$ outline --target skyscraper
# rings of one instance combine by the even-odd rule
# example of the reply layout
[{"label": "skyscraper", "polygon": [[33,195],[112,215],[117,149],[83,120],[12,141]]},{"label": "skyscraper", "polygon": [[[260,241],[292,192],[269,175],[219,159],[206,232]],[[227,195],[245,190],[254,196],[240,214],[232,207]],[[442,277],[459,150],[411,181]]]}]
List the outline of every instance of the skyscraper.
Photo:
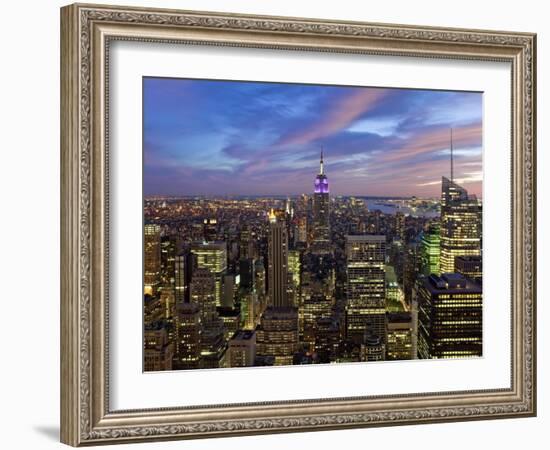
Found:
[{"label": "skyscraper", "polygon": [[461,274],[466,277],[478,282],[482,282],[483,277],[482,274],[482,260],[481,256],[459,256],[455,258],[455,272]]},{"label": "skyscraper", "polygon": [[217,234],[217,226],[218,228],[217,219],[215,218],[206,218],[203,222],[203,232],[204,240],[208,242],[211,242],[216,240]]},{"label": "skyscraper", "polygon": [[335,280],[336,261],[332,254],[322,254],[306,252],[303,257],[301,292],[301,298],[299,307],[300,323],[300,333],[303,340],[311,349],[315,341],[316,325],[317,319],[330,316],[332,308],[334,304]]},{"label": "skyscraper", "polygon": [[176,304],[185,302],[186,292],[186,263],[187,255],[183,252],[178,254],[175,258],[174,282],[175,290],[175,298]]},{"label": "skyscraper", "polygon": [[272,209],[269,216],[268,259],[268,305],[278,307],[291,306],[288,301],[287,291],[288,277],[288,241],[286,224],[280,219],[278,219]]},{"label": "skyscraper", "polygon": [[380,337],[382,343],[384,343],[386,330],[385,319],[385,273],[384,268],[386,248],[386,237],[382,235],[363,235],[355,236],[346,236],[346,260],[347,281],[346,330],[347,338],[358,344],[362,343],[368,323],[372,329],[370,331]]},{"label": "skyscraper", "polygon": [[161,288],[163,289],[174,284],[175,278],[175,260],[177,249],[177,241],[175,236],[171,235],[166,235],[161,237],[160,243],[161,261]]},{"label": "skyscraper", "polygon": [[288,255],[288,270],[291,277],[292,282],[296,291],[298,292],[301,285],[301,263],[300,259],[301,256],[299,250],[289,250]]},{"label": "skyscraper", "polygon": [[313,209],[313,246],[318,251],[328,251],[330,244],[329,204],[329,188],[328,179],[324,171],[323,151],[321,153],[319,174],[316,176],[314,184]]},{"label": "skyscraper", "polygon": [[196,257],[196,264],[198,269],[207,269],[214,275],[216,287],[215,294],[216,306],[222,306],[222,300],[223,278],[227,269],[227,246],[225,242],[200,242],[191,244],[191,251]]},{"label": "skyscraper", "polygon": [[256,355],[256,332],[252,330],[238,330],[231,338],[229,341],[229,367],[248,367],[253,366]]},{"label": "skyscraper", "polygon": [[413,342],[413,331],[414,327],[411,312],[405,311],[397,312],[387,313],[387,325],[388,329],[387,333],[386,356],[386,360],[401,360],[414,359],[415,357]]},{"label": "skyscraper", "polygon": [[225,350],[225,345],[223,331],[223,322],[219,317],[216,307],[215,293],[216,289],[215,275],[206,268],[199,268],[194,271],[192,280],[190,286],[190,301],[200,306],[201,331],[201,366],[206,368],[219,367],[221,359]]},{"label": "skyscraper", "polygon": [[287,365],[292,364],[294,353],[298,352],[298,316],[296,308],[280,306],[278,307],[268,307],[262,315],[259,327],[257,329],[257,353],[261,356],[269,356],[274,357],[274,365]]},{"label": "skyscraper", "polygon": [[252,230],[246,225],[244,225],[240,233],[239,245],[240,253],[240,259],[250,259],[255,258],[256,254],[256,243],[254,235]]},{"label": "skyscraper", "polygon": [[179,302],[176,306],[176,315],[175,324],[176,328],[174,364],[174,369],[178,370],[183,369],[195,369],[200,368],[201,354],[201,342],[202,334],[200,305],[196,303],[187,303]]},{"label": "skyscraper", "polygon": [[418,316],[418,354],[420,358],[452,358],[478,356],[482,356],[482,290],[480,285],[459,274],[447,273],[440,276],[432,275],[424,279],[421,283],[417,292]]},{"label": "skyscraper", "polygon": [[445,177],[442,177],[441,222],[440,239],[441,237],[440,273],[450,273],[455,271],[455,257],[460,256],[477,256],[481,254],[481,208],[475,196],[469,196],[467,190]]},{"label": "skyscraper", "polygon": [[144,294],[155,295],[160,285],[161,277],[161,253],[160,226],[156,224],[146,224],[144,227]]},{"label": "skyscraper", "polygon": [[431,274],[439,275],[440,271],[440,223],[435,223],[430,225],[428,230],[422,235],[421,246],[422,270],[423,274],[427,276]]},{"label": "skyscraper", "polygon": [[143,336],[144,342],[144,371],[153,371],[172,370],[172,360],[174,352],[173,346],[169,341],[167,334],[166,329],[162,327],[157,327],[153,328],[145,328]]},{"label": "skyscraper", "polygon": [[400,239],[404,241],[405,239],[405,216],[402,211],[397,211],[394,217],[395,221],[395,235],[399,237]]}]

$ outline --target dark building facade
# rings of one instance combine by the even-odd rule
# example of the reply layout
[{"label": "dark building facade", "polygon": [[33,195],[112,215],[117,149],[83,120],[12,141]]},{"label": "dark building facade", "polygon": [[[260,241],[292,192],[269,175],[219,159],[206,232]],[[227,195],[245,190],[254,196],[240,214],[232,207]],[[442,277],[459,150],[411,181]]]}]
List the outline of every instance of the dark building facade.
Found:
[{"label": "dark building facade", "polygon": [[418,357],[423,358],[450,358],[482,356],[482,290],[480,285],[460,274],[448,273],[440,276],[433,275],[423,280],[418,288],[416,301],[418,305]]}]

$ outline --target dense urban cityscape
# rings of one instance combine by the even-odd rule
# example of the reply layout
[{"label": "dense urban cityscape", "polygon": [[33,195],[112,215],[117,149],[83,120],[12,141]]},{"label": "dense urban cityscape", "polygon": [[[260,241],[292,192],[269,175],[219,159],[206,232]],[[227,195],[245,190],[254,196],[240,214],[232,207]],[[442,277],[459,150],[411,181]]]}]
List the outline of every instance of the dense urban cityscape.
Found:
[{"label": "dense urban cityscape", "polygon": [[322,150],[318,167],[311,167],[311,191],[301,195],[215,196],[148,196],[144,201],[144,371],[150,371],[445,358],[482,356],[482,204],[453,178],[452,140],[450,151],[450,176],[441,176],[441,194],[439,198],[379,197],[332,195]]}]

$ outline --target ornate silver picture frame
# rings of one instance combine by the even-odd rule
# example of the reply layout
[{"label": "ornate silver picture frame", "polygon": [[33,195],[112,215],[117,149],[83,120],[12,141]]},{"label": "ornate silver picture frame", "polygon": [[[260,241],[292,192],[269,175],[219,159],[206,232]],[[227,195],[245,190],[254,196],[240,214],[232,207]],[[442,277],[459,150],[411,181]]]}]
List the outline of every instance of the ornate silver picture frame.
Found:
[{"label": "ornate silver picture frame", "polygon": [[[345,428],[534,416],[536,412],[536,338],[535,334],[536,262],[536,157],[536,35],[528,33],[424,27],[231,14],[75,4],[61,8],[61,441],[73,446],[270,433],[310,431]],[[132,410],[113,410],[110,404],[109,367],[109,269],[109,133],[109,51],[113,41],[126,41],[303,51],[461,60],[474,64],[478,61],[508,62],[511,67],[511,148],[512,168],[510,189],[512,194],[511,227],[511,385],[507,388],[328,399],[316,399]]]}]

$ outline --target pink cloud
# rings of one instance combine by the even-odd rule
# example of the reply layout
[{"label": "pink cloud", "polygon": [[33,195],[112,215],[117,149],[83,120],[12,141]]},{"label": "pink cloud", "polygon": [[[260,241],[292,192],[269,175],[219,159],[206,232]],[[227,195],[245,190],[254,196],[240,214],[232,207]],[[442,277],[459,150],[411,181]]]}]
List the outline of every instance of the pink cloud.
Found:
[{"label": "pink cloud", "polygon": [[[387,153],[382,156],[383,161],[388,162],[412,158],[419,155],[447,148],[450,148],[450,130],[446,128],[442,128],[431,132],[418,134],[409,139],[406,144],[399,149]],[[459,128],[453,129],[453,143],[455,148],[462,146],[480,145],[482,141],[482,127],[480,123]]]},{"label": "pink cloud", "polygon": [[308,128],[289,134],[281,139],[280,144],[284,145],[293,144],[298,145],[305,144],[314,140],[325,137],[346,128],[357,118],[377,105],[383,97],[387,96],[390,91],[386,89],[369,88],[371,89],[365,89],[355,90],[350,94],[344,97],[338,102],[333,107],[326,115],[320,116],[323,118]]}]

